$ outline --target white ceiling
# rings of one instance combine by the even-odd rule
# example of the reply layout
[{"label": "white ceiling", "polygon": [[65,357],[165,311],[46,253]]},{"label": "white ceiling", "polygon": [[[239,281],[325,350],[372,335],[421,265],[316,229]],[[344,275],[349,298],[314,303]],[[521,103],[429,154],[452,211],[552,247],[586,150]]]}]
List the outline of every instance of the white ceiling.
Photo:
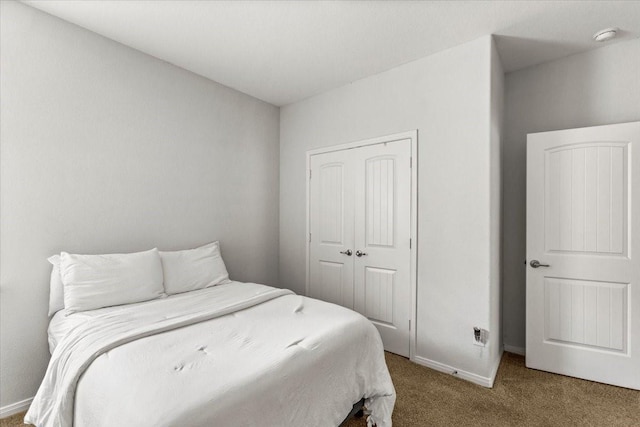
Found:
[{"label": "white ceiling", "polygon": [[112,39],[275,105],[285,105],[489,34],[495,34],[500,55],[506,70],[511,71],[601,46],[590,40],[594,32],[614,25],[622,30],[619,38],[609,43],[640,37],[640,1],[337,1],[333,2],[283,1],[84,1],[26,0],[25,3]]}]

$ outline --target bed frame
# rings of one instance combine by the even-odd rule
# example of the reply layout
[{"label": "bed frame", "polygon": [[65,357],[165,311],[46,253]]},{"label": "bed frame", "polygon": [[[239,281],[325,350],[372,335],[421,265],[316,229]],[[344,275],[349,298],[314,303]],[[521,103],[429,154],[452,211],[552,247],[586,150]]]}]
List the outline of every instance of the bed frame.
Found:
[{"label": "bed frame", "polygon": [[361,418],[364,414],[364,403],[365,399],[363,397],[360,401],[353,405],[353,407],[351,411],[345,419],[340,425],[339,427],[344,427],[352,417]]}]

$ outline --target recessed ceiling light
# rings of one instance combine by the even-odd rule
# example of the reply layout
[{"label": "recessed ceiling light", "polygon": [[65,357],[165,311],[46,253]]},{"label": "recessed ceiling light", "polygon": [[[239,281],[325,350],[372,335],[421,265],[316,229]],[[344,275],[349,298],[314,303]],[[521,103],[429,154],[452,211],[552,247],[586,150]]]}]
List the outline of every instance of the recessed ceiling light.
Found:
[{"label": "recessed ceiling light", "polygon": [[605,42],[614,38],[615,38],[618,30],[618,28],[609,28],[596,32],[593,36],[593,40],[599,42]]}]

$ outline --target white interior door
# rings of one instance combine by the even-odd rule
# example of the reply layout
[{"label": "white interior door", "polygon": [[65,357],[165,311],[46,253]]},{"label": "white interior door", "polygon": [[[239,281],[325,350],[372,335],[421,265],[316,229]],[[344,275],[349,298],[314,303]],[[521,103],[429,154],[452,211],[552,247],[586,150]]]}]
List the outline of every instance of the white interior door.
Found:
[{"label": "white interior door", "polygon": [[355,309],[373,322],[381,334],[386,350],[405,356],[409,356],[411,306],[410,253],[411,163],[411,140],[403,140],[383,144],[371,145],[354,150],[355,166],[355,264],[354,273]]},{"label": "white interior door", "polygon": [[356,310],[371,320],[380,332],[386,350],[405,356],[410,354],[410,321],[412,313],[411,236],[411,138],[396,141],[310,155],[309,211],[309,272],[308,295]]},{"label": "white interior door", "polygon": [[344,306],[353,310],[354,301],[353,276],[354,213],[354,201],[353,156],[351,150],[346,150],[311,156],[310,207],[309,265],[310,276],[308,296]]},{"label": "white interior door", "polygon": [[528,367],[640,390],[640,122],[533,134],[528,136],[527,161],[527,337],[526,362]]}]

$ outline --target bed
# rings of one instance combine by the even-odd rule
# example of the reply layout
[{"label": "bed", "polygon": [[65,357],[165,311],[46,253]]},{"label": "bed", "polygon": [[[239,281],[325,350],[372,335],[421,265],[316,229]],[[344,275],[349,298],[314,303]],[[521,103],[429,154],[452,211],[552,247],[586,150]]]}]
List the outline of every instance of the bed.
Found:
[{"label": "bed", "polygon": [[381,339],[375,327],[363,316],[342,307],[294,294],[290,291],[258,284],[227,281],[221,284],[148,301],[74,312],[62,310],[53,316],[49,328],[49,341],[52,357],[44,379],[25,418],[26,422],[44,427],[57,426],[338,426],[363,397],[368,415],[368,426],[389,427],[396,395],[385,362]]}]

